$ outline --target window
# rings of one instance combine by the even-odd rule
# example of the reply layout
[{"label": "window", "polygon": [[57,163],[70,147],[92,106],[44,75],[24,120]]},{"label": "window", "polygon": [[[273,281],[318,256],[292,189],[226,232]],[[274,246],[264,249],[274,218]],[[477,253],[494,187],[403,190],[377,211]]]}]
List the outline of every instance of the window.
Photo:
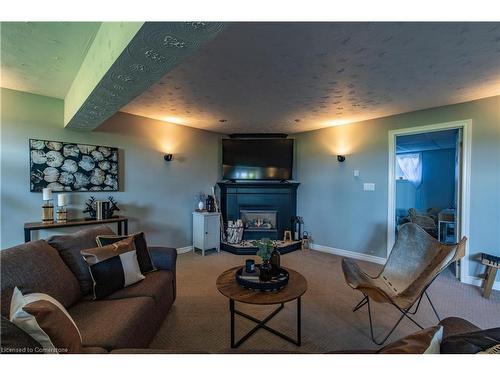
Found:
[{"label": "window", "polygon": [[396,179],[401,179],[406,180],[410,182],[416,187],[420,186],[422,179],[422,160],[421,153],[410,153],[406,154],[400,154],[396,155]]}]

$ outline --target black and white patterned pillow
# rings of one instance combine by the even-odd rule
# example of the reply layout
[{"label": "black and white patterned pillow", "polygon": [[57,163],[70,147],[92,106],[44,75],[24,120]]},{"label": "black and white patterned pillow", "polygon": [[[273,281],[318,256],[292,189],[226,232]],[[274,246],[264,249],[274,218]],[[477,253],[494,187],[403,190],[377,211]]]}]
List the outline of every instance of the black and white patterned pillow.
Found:
[{"label": "black and white patterned pillow", "polygon": [[114,292],[128,286],[138,282],[145,278],[140,269],[137,259],[133,236],[106,246],[98,247],[90,249],[82,250],[81,253],[88,265],[93,281],[93,288],[94,300],[101,299]]},{"label": "black and white patterned pillow", "polygon": [[139,232],[134,234],[128,235],[113,235],[105,234],[96,236],[96,241],[99,247],[106,246],[125,239],[133,236],[135,248],[137,253],[137,259],[141,272],[145,274],[156,270],[152,261],[146,241],[145,236],[143,232]]}]

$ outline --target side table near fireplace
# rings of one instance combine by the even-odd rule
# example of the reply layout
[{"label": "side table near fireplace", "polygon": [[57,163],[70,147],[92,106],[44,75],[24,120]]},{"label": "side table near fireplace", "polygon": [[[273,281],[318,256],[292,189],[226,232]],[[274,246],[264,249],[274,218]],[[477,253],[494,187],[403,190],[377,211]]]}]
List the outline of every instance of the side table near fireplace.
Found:
[{"label": "side table near fireplace", "polygon": [[206,250],[215,249],[218,253],[220,250],[220,214],[216,212],[193,212],[193,253],[197,249],[201,250],[202,256],[204,256]]}]

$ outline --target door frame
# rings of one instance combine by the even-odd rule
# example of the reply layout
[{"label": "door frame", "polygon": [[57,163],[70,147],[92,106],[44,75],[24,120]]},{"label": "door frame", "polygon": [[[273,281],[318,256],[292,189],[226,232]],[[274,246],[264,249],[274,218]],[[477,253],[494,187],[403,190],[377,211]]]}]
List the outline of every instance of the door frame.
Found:
[{"label": "door frame", "polygon": [[[460,237],[466,236],[469,239],[470,219],[470,186],[471,164],[471,145],[472,119],[470,119],[441,123],[390,130],[388,134],[388,196],[387,237],[387,259],[389,256],[395,241],[395,233],[394,229],[396,225],[395,215],[396,205],[396,182],[395,178],[396,148],[396,136],[408,135],[422,133],[454,129],[462,129],[462,154],[460,190],[460,195],[457,206],[460,219]],[[469,241],[466,242],[465,255],[461,263],[460,272],[460,281],[464,282],[468,279],[469,271]]]}]

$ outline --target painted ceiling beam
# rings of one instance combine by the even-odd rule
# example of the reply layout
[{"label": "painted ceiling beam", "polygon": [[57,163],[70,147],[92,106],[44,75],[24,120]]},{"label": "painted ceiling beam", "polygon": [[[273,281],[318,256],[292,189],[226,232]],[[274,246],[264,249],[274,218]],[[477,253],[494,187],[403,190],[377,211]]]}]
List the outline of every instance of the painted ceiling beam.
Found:
[{"label": "painted ceiling beam", "polygon": [[144,24],[144,22],[103,22],[98,30],[93,42],[90,47],[64,99],[64,126],[75,127],[79,126],[72,120],[102,80]]},{"label": "painted ceiling beam", "polygon": [[224,27],[223,23],[203,22],[146,22],[144,23],[103,23],[100,28],[65,99],[64,123],[66,127],[74,129],[93,130],[152,85],[183,60],[207,42],[213,39]]}]

